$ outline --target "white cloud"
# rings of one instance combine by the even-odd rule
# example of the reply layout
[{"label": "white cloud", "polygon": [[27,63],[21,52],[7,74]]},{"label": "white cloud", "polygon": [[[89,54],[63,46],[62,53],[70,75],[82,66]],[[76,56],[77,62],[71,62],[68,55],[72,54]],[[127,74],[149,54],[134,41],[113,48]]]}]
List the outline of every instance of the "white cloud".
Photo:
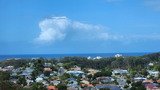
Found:
[{"label": "white cloud", "polygon": [[42,43],[53,43],[57,41],[61,41],[68,40],[73,41],[71,40],[78,41],[82,40],[80,41],[87,40],[85,41],[93,40],[91,41],[99,40],[104,41],[111,40],[125,42],[129,42],[149,40],[160,40],[160,36],[159,34],[141,35],[142,34],[138,35],[134,34],[128,35],[115,34],[117,32],[113,33],[113,34],[108,32],[108,28],[101,25],[96,25],[84,23],[77,21],[70,20],[70,19],[64,16],[62,17],[55,17],[47,18],[39,22],[39,26],[41,31],[40,32],[39,36],[36,39],[35,37],[36,42]]},{"label": "white cloud", "polygon": [[92,39],[106,40],[111,38],[109,34],[105,30],[106,28],[104,26],[100,25],[94,25],[90,24],[82,23],[78,21],[73,21],[64,16],[62,17],[55,17],[47,18],[39,22],[39,26],[41,31],[39,35],[35,40],[41,43],[51,43],[56,41],[63,40],[67,38],[68,35],[69,37],[71,32],[75,34],[72,34],[72,36],[75,40],[79,39],[94,40]]},{"label": "white cloud", "polygon": [[87,30],[99,30],[103,28],[103,26],[98,25],[94,25],[82,23],[77,21],[74,21],[72,24],[73,29],[79,29],[84,30],[82,29]]},{"label": "white cloud", "polygon": [[57,40],[61,40],[65,38],[65,29],[69,26],[70,22],[67,17],[50,17],[52,18],[48,18],[44,20],[43,19],[40,23],[39,21],[39,26],[41,30],[40,35],[36,38],[36,42],[37,41],[44,43],[49,42],[53,42]]}]

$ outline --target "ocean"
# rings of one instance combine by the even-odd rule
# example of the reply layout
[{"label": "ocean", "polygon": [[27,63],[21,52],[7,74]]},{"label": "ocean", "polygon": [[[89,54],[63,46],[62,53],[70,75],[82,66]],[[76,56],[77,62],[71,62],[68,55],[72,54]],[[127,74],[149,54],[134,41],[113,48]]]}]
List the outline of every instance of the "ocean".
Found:
[{"label": "ocean", "polygon": [[89,57],[94,58],[98,56],[103,57],[113,57],[117,54],[122,54],[124,56],[141,56],[146,54],[150,54],[148,53],[91,53],[89,54],[28,54],[14,55],[0,55],[0,61],[3,60],[14,58],[36,58],[40,57],[47,58],[61,58],[69,56],[71,57],[75,56],[80,57]]}]

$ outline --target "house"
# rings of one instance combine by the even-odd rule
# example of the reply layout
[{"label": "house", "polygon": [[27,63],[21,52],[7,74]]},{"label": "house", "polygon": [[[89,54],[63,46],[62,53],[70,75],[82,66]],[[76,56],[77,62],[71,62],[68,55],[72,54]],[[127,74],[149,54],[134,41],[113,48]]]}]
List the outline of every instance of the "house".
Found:
[{"label": "house", "polygon": [[11,75],[10,73],[11,79],[17,79],[19,77],[17,77],[20,72],[21,72],[20,68],[16,68],[18,69],[13,69]]},{"label": "house", "polygon": [[123,86],[127,85],[126,80],[127,79],[125,79],[121,77],[122,78],[118,78],[116,79],[120,87],[125,87]]},{"label": "house", "polygon": [[50,73],[50,76],[57,76],[58,74],[58,72],[54,71]]},{"label": "house", "polygon": [[16,77],[18,74],[16,72],[12,72],[11,75],[11,77]]},{"label": "house", "polygon": [[122,57],[122,54],[116,54],[115,56],[116,58],[121,57]]},{"label": "house", "polygon": [[82,71],[67,71],[66,73],[76,76],[79,76],[84,77],[84,72]]},{"label": "house", "polygon": [[10,79],[10,83],[11,82],[16,84],[18,80],[19,79]]},{"label": "house", "polygon": [[93,69],[88,69],[88,73],[86,74],[91,75],[89,74],[93,75],[98,72],[101,72],[99,70]]},{"label": "house", "polygon": [[67,81],[68,82],[67,86],[70,87],[77,87],[78,85],[78,83],[76,79],[74,78],[68,78]]},{"label": "house", "polygon": [[121,75],[125,75],[129,74],[128,70],[118,69],[116,69],[112,71],[112,76]]},{"label": "house", "polygon": [[97,77],[96,80],[101,83],[110,83],[110,82],[114,81],[114,79],[110,77]]},{"label": "house", "polygon": [[44,67],[51,67],[52,64],[50,63],[44,63]]},{"label": "house", "polygon": [[67,87],[67,90],[82,90],[81,87],[77,86],[78,87]]},{"label": "house", "polygon": [[20,75],[25,76],[26,79],[31,79],[31,75],[33,71],[34,70],[30,68],[26,68],[23,72],[22,70],[22,74]]},{"label": "house", "polygon": [[150,63],[147,65],[152,66],[154,65],[154,63]]},{"label": "house", "polygon": [[145,85],[146,89],[147,90],[160,90],[160,87],[158,87],[158,84],[152,83],[148,84]]},{"label": "house", "polygon": [[43,80],[42,83],[44,86],[48,86],[50,84],[45,80]]},{"label": "house", "polygon": [[52,80],[51,79],[50,84],[52,84],[56,86],[61,83],[60,82],[59,80]]},{"label": "house", "polygon": [[92,84],[89,84],[85,85],[86,86],[82,89],[85,90],[97,90]]},{"label": "house", "polygon": [[96,87],[97,90],[98,88],[98,90],[102,88],[109,88],[111,90],[121,90],[120,87],[116,86],[118,85],[106,84],[98,84],[94,87]]},{"label": "house", "polygon": [[103,57],[98,56],[92,59],[95,59],[93,60],[97,59],[101,59]]},{"label": "house", "polygon": [[148,78],[140,77],[135,77],[134,80],[135,82],[142,81],[146,80]]},{"label": "house", "polygon": [[149,80],[147,79],[143,81],[143,84],[153,83],[153,80],[151,79]]},{"label": "house", "polygon": [[158,79],[157,82],[158,83],[160,84],[160,79]]},{"label": "house", "polygon": [[158,77],[159,73],[160,75],[159,71],[149,70],[148,71],[149,75],[156,77]]},{"label": "house", "polygon": [[6,67],[5,67],[1,70],[4,71],[12,71],[14,68],[14,66],[8,66]]},{"label": "house", "polygon": [[72,69],[71,67],[71,70],[80,71],[81,71],[81,67],[79,67],[75,65]]},{"label": "house", "polygon": [[44,68],[44,72],[51,72],[53,70],[50,68]]},{"label": "house", "polygon": [[90,84],[90,82],[86,80],[82,80],[81,83],[86,85]]},{"label": "house", "polygon": [[38,82],[43,82],[43,78],[41,77],[37,77],[35,81]]},{"label": "house", "polygon": [[58,71],[58,75],[62,76],[66,71],[63,67],[60,67]]},{"label": "house", "polygon": [[14,69],[13,68],[12,73],[17,73],[21,72],[20,68],[16,68],[18,69]]},{"label": "house", "polygon": [[47,89],[50,90],[59,90],[54,86],[48,86]]},{"label": "house", "polygon": [[58,66],[62,67],[63,65],[63,63],[57,63]]},{"label": "house", "polygon": [[30,86],[33,82],[33,80],[26,79],[27,85]]},{"label": "house", "polygon": [[88,56],[87,59],[90,59],[88,60],[92,59],[91,56]]},{"label": "house", "polygon": [[83,90],[98,90],[94,87],[89,87],[91,86],[83,88]]},{"label": "house", "polygon": [[29,67],[33,67],[34,65],[35,64],[30,62],[28,63]]}]

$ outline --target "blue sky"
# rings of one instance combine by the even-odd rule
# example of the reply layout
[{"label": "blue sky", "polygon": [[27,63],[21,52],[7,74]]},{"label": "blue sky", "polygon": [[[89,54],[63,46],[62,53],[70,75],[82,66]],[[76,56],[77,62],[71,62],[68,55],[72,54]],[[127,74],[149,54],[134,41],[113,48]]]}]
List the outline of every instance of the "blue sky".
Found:
[{"label": "blue sky", "polygon": [[67,53],[101,53],[124,52],[156,52],[160,51],[160,0],[0,0],[0,54],[44,54]]}]

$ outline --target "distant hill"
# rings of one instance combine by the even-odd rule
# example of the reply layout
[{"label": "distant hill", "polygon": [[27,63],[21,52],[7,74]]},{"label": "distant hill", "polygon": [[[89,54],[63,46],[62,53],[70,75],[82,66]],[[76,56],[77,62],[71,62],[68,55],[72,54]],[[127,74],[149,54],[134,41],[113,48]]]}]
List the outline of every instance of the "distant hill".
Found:
[{"label": "distant hill", "polygon": [[149,54],[148,54],[141,57],[145,57],[144,58],[156,61],[160,60],[160,52],[155,53]]}]

